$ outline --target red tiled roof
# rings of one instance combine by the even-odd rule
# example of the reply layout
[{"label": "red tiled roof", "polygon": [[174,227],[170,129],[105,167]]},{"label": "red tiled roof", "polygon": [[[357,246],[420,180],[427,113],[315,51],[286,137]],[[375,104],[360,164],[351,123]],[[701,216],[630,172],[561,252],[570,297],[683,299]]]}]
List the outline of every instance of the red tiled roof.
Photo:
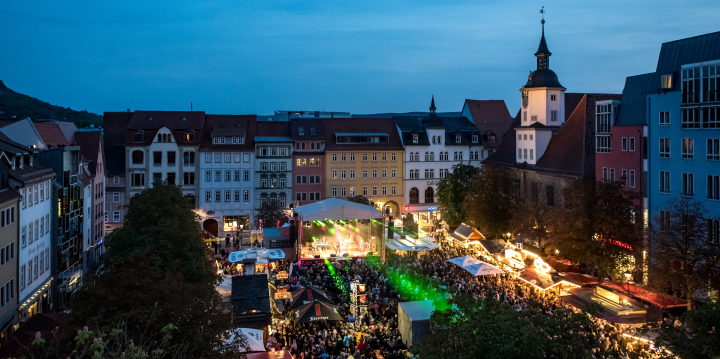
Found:
[{"label": "red tiled roof", "polygon": [[101,140],[101,133],[98,131],[78,131],[76,134],[81,150],[82,155],[87,159],[91,161],[97,161]]},{"label": "red tiled roof", "polygon": [[70,146],[71,144],[61,129],[57,124],[50,122],[45,123],[43,122],[34,122],[34,124],[43,141],[48,146],[52,146],[52,148],[56,148],[60,146]]},{"label": "red tiled roof", "polygon": [[[504,100],[476,100],[466,99],[465,102],[470,112],[475,125],[486,136],[491,130],[496,136],[499,140],[507,130],[511,128],[513,119],[508,110]],[[499,147],[501,140],[494,143],[486,142],[483,143],[484,147],[489,148]]]}]

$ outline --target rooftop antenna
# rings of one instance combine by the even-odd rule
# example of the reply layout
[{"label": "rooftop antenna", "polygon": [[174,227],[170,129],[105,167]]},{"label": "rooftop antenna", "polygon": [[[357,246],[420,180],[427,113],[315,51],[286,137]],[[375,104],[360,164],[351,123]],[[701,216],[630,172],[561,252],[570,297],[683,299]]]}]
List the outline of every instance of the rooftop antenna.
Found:
[{"label": "rooftop antenna", "polygon": [[191,100],[191,110],[190,111],[194,110],[193,109],[193,104]]}]

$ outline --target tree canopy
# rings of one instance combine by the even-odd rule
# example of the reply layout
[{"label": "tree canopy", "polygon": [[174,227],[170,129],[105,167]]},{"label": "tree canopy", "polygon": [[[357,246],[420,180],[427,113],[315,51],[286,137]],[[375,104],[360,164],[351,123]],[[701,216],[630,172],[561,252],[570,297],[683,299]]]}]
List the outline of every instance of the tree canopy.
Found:
[{"label": "tree canopy", "polygon": [[462,164],[453,165],[451,173],[446,174],[446,177],[439,181],[437,187],[437,200],[441,207],[440,211],[443,219],[448,223],[452,225],[456,225],[462,223],[466,217],[465,209],[463,204],[468,193],[471,180],[478,176],[478,168],[468,164]]},{"label": "tree canopy", "polygon": [[517,206],[512,191],[513,182],[507,170],[496,166],[486,165],[478,169],[476,176],[470,177],[467,192],[462,204],[463,211],[468,216],[465,220],[468,224],[480,229],[487,236],[499,237],[510,231],[510,224]]},{"label": "tree canopy", "polygon": [[370,205],[370,200],[364,196],[362,195],[355,195],[357,196],[348,197],[347,199],[348,201],[362,204],[366,205]]},{"label": "tree canopy", "polygon": [[[106,237],[106,252],[101,260],[105,270],[81,289],[72,299],[73,318],[78,327],[87,326],[97,327],[97,333],[109,333],[121,326],[127,338],[135,340],[135,344],[150,348],[163,341],[174,350],[161,357],[216,358],[237,356],[239,347],[245,339],[239,336],[233,348],[223,342],[223,336],[231,327],[229,316],[219,308],[221,299],[215,288],[220,280],[206,244],[201,239],[201,231],[196,215],[178,187],[166,184],[159,184],[136,195],[129,205],[124,226]],[[166,337],[168,324],[173,328],[171,338]]]}]

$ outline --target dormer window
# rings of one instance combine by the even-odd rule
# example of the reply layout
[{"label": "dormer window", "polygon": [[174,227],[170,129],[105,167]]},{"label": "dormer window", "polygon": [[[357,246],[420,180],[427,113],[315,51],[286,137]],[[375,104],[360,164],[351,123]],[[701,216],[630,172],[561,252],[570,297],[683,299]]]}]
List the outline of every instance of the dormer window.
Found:
[{"label": "dormer window", "polygon": [[244,137],[232,137],[231,141],[233,145],[234,144],[243,144],[244,142]]},{"label": "dormer window", "polygon": [[172,135],[170,134],[158,134],[157,141],[158,142],[166,143],[168,142],[172,142]]},{"label": "dormer window", "polygon": [[151,116],[147,119],[150,121],[154,120],[153,119],[153,117]]},{"label": "dormer window", "polygon": [[140,130],[133,132],[132,139],[133,143],[140,143],[144,142],[144,131]]},{"label": "dormer window", "polygon": [[225,142],[225,138],[223,137],[213,137],[213,144],[224,144]]},{"label": "dormer window", "polygon": [[314,127],[310,127],[310,135],[312,136],[316,136],[316,128]]},{"label": "dormer window", "polygon": [[460,143],[461,141],[461,137],[460,135],[456,135],[455,138],[456,143]]},{"label": "dormer window", "polygon": [[478,135],[472,135],[472,142],[474,143],[478,143]]},{"label": "dormer window", "polygon": [[187,132],[185,135],[186,142],[191,142],[195,141],[195,135],[194,131],[190,131],[192,132]]},{"label": "dormer window", "polygon": [[302,127],[298,127],[298,135],[300,136],[304,136],[305,134],[304,132],[304,128]]},{"label": "dormer window", "polygon": [[493,134],[489,134],[487,137],[487,142],[490,143],[495,143],[496,141],[496,136]]},{"label": "dormer window", "polygon": [[418,135],[414,134],[412,135],[413,137],[413,143],[418,143]]},{"label": "dormer window", "polygon": [[664,89],[672,89],[672,74],[666,74],[668,75],[663,75],[661,78],[661,88]]}]

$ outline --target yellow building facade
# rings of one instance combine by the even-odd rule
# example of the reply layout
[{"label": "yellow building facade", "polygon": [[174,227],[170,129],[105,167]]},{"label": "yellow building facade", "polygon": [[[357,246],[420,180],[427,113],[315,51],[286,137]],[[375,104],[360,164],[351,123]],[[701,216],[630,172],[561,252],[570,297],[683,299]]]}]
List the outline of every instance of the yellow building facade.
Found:
[{"label": "yellow building facade", "polygon": [[404,206],[404,150],[396,127],[391,119],[354,119],[325,119],[326,145],[326,176],[325,180],[326,198],[336,198],[345,199],[362,194],[385,213],[387,207],[394,218],[399,218]]}]

